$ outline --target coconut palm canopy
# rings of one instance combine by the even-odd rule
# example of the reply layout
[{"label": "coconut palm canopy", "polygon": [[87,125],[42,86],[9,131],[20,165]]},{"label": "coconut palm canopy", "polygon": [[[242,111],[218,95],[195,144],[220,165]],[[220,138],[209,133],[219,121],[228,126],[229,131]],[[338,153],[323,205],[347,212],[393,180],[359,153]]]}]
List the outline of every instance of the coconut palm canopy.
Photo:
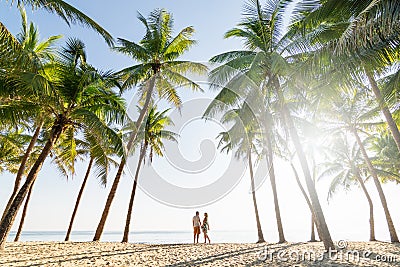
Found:
[{"label": "coconut palm canopy", "polygon": [[[224,2],[208,0],[196,3],[189,9],[182,4],[159,1],[160,8],[149,2],[117,4],[101,0],[97,4],[74,3],[58,0],[0,1],[0,8],[6,15],[0,19],[0,184],[1,195],[0,249],[4,247],[10,231],[17,228],[16,218],[19,211],[23,214],[15,239],[23,236],[23,226],[30,225],[29,210],[36,209],[31,219],[47,228],[51,222],[29,199],[46,199],[44,210],[72,210],[64,219],[70,222],[65,240],[74,239],[74,231],[83,219],[97,226],[93,240],[99,241],[107,227],[115,228],[126,222],[122,242],[128,242],[129,232],[154,227],[166,229],[186,228],[186,212],[161,205],[166,201],[158,198],[159,203],[147,202],[136,188],[151,178],[140,168],[151,168],[168,182],[191,190],[187,183],[208,186],[211,178],[218,179],[224,170],[223,163],[242,161],[247,169],[233,196],[229,194],[222,210],[218,203],[208,206],[213,225],[222,225],[233,214],[243,214],[240,220],[232,218],[232,230],[245,228],[254,232],[254,242],[286,242],[286,237],[295,234],[298,241],[320,238],[326,249],[335,247],[332,232],[347,232],[339,228],[343,210],[348,210],[348,234],[351,239],[359,228],[364,229],[365,239],[398,242],[399,210],[396,198],[400,190],[400,103],[400,4],[391,0],[366,1],[348,0],[253,0]],[[174,163],[175,159],[198,154],[200,158],[185,161],[188,166],[204,159],[204,135],[214,146],[215,160],[199,174]],[[131,152],[140,155],[133,175],[125,168]],[[170,155],[166,142],[177,142],[181,155]],[[168,116],[176,111],[187,121],[176,125]],[[144,210],[157,211],[157,217],[168,218],[159,225]],[[138,107],[134,122],[125,114],[128,106]],[[192,97],[208,101],[205,107],[190,106]],[[79,26],[68,32],[63,27],[75,24],[91,29],[82,30]],[[81,189],[66,187],[79,178]],[[351,209],[361,210],[365,216],[359,219]],[[263,181],[254,182],[262,171]],[[55,183],[54,176],[65,177]],[[342,205],[333,207],[333,199]],[[34,186],[38,180],[44,187]],[[92,176],[99,179],[92,185]]]}]

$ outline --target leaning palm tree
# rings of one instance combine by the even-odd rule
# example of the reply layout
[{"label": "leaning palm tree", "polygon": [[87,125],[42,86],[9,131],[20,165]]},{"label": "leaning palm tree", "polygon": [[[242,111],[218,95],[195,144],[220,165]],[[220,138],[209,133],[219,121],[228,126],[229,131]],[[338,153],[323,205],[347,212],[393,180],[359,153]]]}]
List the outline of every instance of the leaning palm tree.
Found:
[{"label": "leaning palm tree", "polygon": [[[73,226],[74,221],[80,204],[81,199],[87,183],[89,176],[93,169],[97,177],[102,185],[105,186],[107,182],[107,178],[109,170],[112,165],[116,166],[116,162],[112,158],[113,155],[117,155],[121,156],[122,151],[115,151],[115,148],[122,147],[122,145],[117,145],[112,143],[112,140],[108,139],[104,140],[104,137],[93,134],[90,132],[86,132],[83,140],[78,140],[77,144],[80,148],[78,153],[90,157],[89,162],[79,191],[71,217],[67,232],[65,237],[65,241],[69,241]],[[63,159],[61,162],[62,163],[66,162]],[[120,140],[117,142],[121,142]]]},{"label": "leaning palm tree", "polygon": [[[21,32],[17,34],[16,39],[20,48],[19,53],[22,57],[29,58],[30,62],[29,66],[18,66],[19,71],[39,71],[43,66],[54,58],[54,44],[62,35],[53,36],[43,41],[38,40],[40,39],[38,29],[31,21],[29,25],[24,7],[20,7],[21,21]],[[41,130],[45,121],[45,119],[35,113],[35,118],[32,123],[33,133],[32,137],[26,148],[19,167],[14,183],[13,191],[4,210],[2,218],[3,218],[11,204],[19,189],[29,156],[37,141]],[[14,71],[10,71],[10,77]]]},{"label": "leaning palm tree", "polygon": [[392,242],[399,242],[399,241],[393,221],[390,213],[389,210],[387,202],[386,197],[382,188],[381,183],[379,179],[378,174],[371,161],[356,128],[353,128],[352,131],[360,148],[361,152],[366,163],[369,171],[372,177],[380,198],[382,206],[384,210],[385,215],[389,231],[390,237]]},{"label": "leaning palm tree", "polygon": [[392,218],[390,213],[385,195],[380,182],[377,170],[373,165],[364,143],[359,134],[368,134],[364,129],[370,129],[374,126],[380,126],[384,123],[374,120],[378,116],[377,113],[380,110],[366,99],[364,88],[348,88],[342,85],[341,91],[329,98],[325,98],[327,111],[322,113],[327,119],[330,126],[331,130],[344,130],[353,136],[359,148],[366,167],[372,178],[379,195],[380,200],[384,211],[390,236],[392,242],[399,242],[398,238]]},{"label": "leaning palm tree", "polygon": [[[25,79],[16,79],[15,83],[26,92],[25,96],[33,94],[40,97],[42,110],[46,110],[53,121],[52,125],[46,129],[45,143],[37,159],[30,170],[23,185],[18,192],[0,225],[0,249],[4,248],[6,240],[19,209],[24,199],[35,181],[46,158],[63,133],[72,127],[78,131],[87,129],[112,139],[118,139],[114,132],[108,127],[106,123],[122,123],[124,119],[125,104],[121,97],[111,90],[114,83],[109,82],[110,73],[103,74],[88,64],[79,64],[77,55],[82,51],[83,43],[75,39],[71,39],[66,47],[61,52],[59,57],[53,62],[51,68],[45,68],[42,73],[24,76]],[[40,79],[32,83],[32,79],[37,79],[40,74]]]},{"label": "leaning palm tree", "polygon": [[[208,68],[203,64],[179,60],[180,57],[193,46],[196,42],[191,38],[194,32],[193,27],[187,27],[182,30],[175,36],[172,35],[173,25],[172,15],[163,9],[157,9],[150,13],[147,19],[139,13],[137,18],[144,24],[146,32],[144,38],[138,43],[119,38],[117,42],[121,45],[113,49],[118,52],[122,53],[131,57],[139,63],[130,67],[123,69],[119,73],[123,82],[122,88],[125,89],[137,85],[141,100],[141,111],[135,123],[135,128],[139,129],[146,116],[149,107],[156,94],[161,98],[165,99],[174,105],[179,107],[181,103],[181,99],[177,93],[176,87],[187,87],[193,90],[201,90],[200,86],[184,75],[190,73],[205,74]],[[123,157],[120,163],[108,196],[99,222],[94,236],[93,241],[98,241],[102,235],[107,218],[127,159]],[[126,145],[126,149],[129,153],[137,137],[138,131],[136,130],[132,132]]]},{"label": "leaning palm tree", "polygon": [[129,203],[128,208],[125,227],[122,242],[128,242],[134,200],[141,166],[144,162],[147,155],[148,155],[150,163],[151,164],[154,154],[162,157],[164,148],[163,139],[170,141],[177,142],[177,134],[173,132],[166,130],[165,128],[173,124],[172,120],[165,114],[170,110],[168,109],[161,112],[157,111],[156,107],[152,107],[149,111],[146,121],[143,125],[140,130],[143,134],[143,140],[141,140],[140,149],[139,148],[140,153],[134,179],[131,195]]},{"label": "leaning palm tree", "polygon": [[262,230],[261,225],[255,191],[256,191],[254,179],[253,166],[252,154],[257,153],[255,142],[257,137],[260,137],[260,130],[255,120],[254,115],[249,114],[249,110],[246,104],[240,109],[236,109],[225,112],[221,122],[227,124],[234,123],[228,131],[220,133],[218,137],[220,140],[218,145],[221,149],[221,151],[227,151],[225,152],[235,151],[235,157],[239,159],[242,158],[247,159],[249,168],[251,183],[251,189],[256,222],[257,227],[258,239],[257,243],[265,242]]},{"label": "leaning palm tree", "polygon": [[[242,23],[237,27],[227,32],[225,38],[237,37],[243,40],[247,50],[226,52],[211,59],[214,63],[224,64],[211,72],[211,83],[229,89],[233,87],[248,86],[242,82],[247,79],[259,86],[267,99],[276,99],[277,104],[275,112],[279,114],[282,125],[291,138],[301,165],[314,212],[318,231],[326,249],[334,248],[334,246],[311,175],[308,163],[300,138],[299,134],[293,119],[293,108],[288,103],[288,90],[297,81],[295,75],[297,69],[293,64],[297,61],[297,57],[289,54],[287,48],[292,42],[291,35],[283,35],[283,24],[284,13],[290,1],[269,0],[263,7],[258,0],[249,0],[245,6],[245,16]],[[221,101],[229,104],[235,103],[234,93],[229,93],[227,101]],[[222,95],[222,90],[218,97]]]},{"label": "leaning palm tree", "polygon": [[367,189],[360,169],[365,167],[362,164],[362,159],[360,154],[360,150],[357,143],[352,144],[348,142],[348,137],[343,133],[339,133],[333,137],[333,141],[330,147],[331,157],[329,157],[325,163],[320,164],[322,171],[319,176],[318,179],[329,177],[331,181],[328,193],[328,199],[331,198],[336,191],[338,187],[342,187],[345,189],[349,189],[352,185],[357,184],[360,186],[367,200],[369,207],[369,212],[370,234],[369,241],[375,241],[375,232],[374,213],[373,202]]}]

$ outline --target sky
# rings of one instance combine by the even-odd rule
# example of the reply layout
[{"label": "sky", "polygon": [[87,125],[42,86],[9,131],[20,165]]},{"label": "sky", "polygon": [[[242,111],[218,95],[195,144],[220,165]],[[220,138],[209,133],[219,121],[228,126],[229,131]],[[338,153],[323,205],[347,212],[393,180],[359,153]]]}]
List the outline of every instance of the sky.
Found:
[{"label": "sky", "polygon": [[[231,155],[217,154],[215,137],[223,128],[216,122],[205,123],[197,118],[196,113],[201,114],[201,105],[195,101],[201,99],[211,99],[215,93],[207,90],[203,93],[192,93],[182,90],[181,93],[185,104],[182,113],[196,111],[193,116],[198,119],[186,121],[179,130],[180,136],[179,143],[174,147],[179,153],[167,154],[168,157],[155,159],[153,165],[145,169],[140,177],[143,181],[155,173],[175,186],[192,189],[213,184],[228,168],[238,168],[243,175],[239,175],[236,184],[224,191],[222,198],[215,199],[200,207],[184,207],[177,205],[167,205],[163,199],[151,197],[145,185],[136,195],[131,226],[132,231],[149,230],[191,230],[191,219],[196,210],[209,213],[211,230],[251,230],[256,242],[256,226],[251,194],[249,193],[250,181],[248,170],[242,168],[242,163],[233,159]],[[140,40],[145,30],[136,17],[138,11],[146,17],[154,8],[164,8],[173,13],[176,31],[191,25],[196,29],[195,38],[199,42],[182,59],[200,62],[206,62],[214,55],[228,51],[241,49],[241,41],[231,39],[226,41],[223,37],[224,33],[239,22],[243,0],[196,1],[179,0],[171,1],[112,1],[98,0],[96,1],[68,1],[73,5],[94,19],[114,36],[136,41]],[[76,175],[67,179],[60,174],[47,159],[35,184],[24,230],[66,230],[85,171],[87,162],[78,162]],[[350,192],[339,191],[328,203],[327,194],[328,180],[321,180],[317,185],[319,196],[330,231],[334,240],[367,240],[369,231],[368,216],[368,204],[361,190],[356,186]],[[104,70],[118,70],[134,63],[130,58],[111,51],[99,35],[89,29],[74,25],[68,27],[58,16],[42,11],[28,11],[28,19],[34,21],[39,28],[41,38],[62,34],[61,45],[70,37],[77,37],[85,42],[87,48],[88,60],[92,65]],[[287,239],[291,241],[304,241],[309,239],[311,218],[308,209],[287,163],[277,159],[276,164],[277,185],[283,224]],[[110,186],[115,174],[114,170],[110,173],[108,186],[104,188],[94,176],[90,177],[75,221],[74,230],[95,230],[103,209]],[[122,179],[105,228],[106,231],[123,231],[128,203],[133,180],[131,171],[136,165],[136,160],[132,159]],[[278,241],[270,182],[267,178],[256,192],[265,239],[270,242]],[[20,26],[20,16],[16,6],[10,6],[10,2],[0,1],[0,20],[14,34],[18,33]],[[367,181],[367,186],[375,202],[376,235],[379,240],[388,240],[389,236],[382,209],[373,183]],[[396,208],[400,194],[400,187],[391,182],[383,186],[395,226],[400,229],[400,209]],[[194,174],[174,167],[174,160],[178,154],[190,164],[198,162],[207,154],[208,149],[213,152],[206,171]],[[0,175],[0,209],[2,211],[12,189],[14,176],[6,173]],[[125,95],[128,103],[135,104],[134,90]],[[167,198],[176,192],[164,190],[162,194]],[[12,229],[16,230],[17,224]]]}]

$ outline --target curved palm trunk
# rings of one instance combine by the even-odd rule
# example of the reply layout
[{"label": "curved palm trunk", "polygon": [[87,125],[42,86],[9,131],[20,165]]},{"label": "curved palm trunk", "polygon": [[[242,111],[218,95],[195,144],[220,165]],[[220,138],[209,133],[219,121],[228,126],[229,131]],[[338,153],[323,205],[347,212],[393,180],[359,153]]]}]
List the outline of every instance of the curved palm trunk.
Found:
[{"label": "curved palm trunk", "polygon": [[34,134],[31,139],[29,144],[21,161],[21,163],[16,176],[13,191],[4,210],[1,220],[3,220],[4,216],[6,215],[9,208],[13,200],[18,192],[24,171],[25,169],[26,163],[30,155],[39,136],[41,128],[42,128],[43,124],[43,122],[41,122],[37,128],[35,130]]},{"label": "curved palm trunk", "polygon": [[382,187],[377,174],[370,160],[363,144],[360,138],[356,129],[354,129],[353,132],[354,135],[362,153],[364,159],[373,178],[374,183],[376,187],[383,207],[388,227],[391,240],[391,242],[399,242],[399,240],[389,211],[385,195],[383,191]]},{"label": "curved palm trunk", "polygon": [[141,151],[136,171],[132,190],[127,214],[125,227],[122,242],[128,242],[130,225],[132,212],[135,195],[136,191],[137,183],[142,162],[145,156],[147,145],[144,145]]},{"label": "curved palm trunk", "polygon": [[56,142],[63,130],[62,117],[59,122],[58,118],[57,120],[52,128],[52,133],[49,139],[46,143],[42,150],[42,151],[28,174],[25,182],[15,197],[8,210],[6,214],[0,224],[0,250],[4,249],[5,244],[9,233],[14,222],[18,211],[22,204],[32,185],[35,181],[40,170],[45,160],[49,154],[55,142]]},{"label": "curved palm trunk", "polygon": [[298,173],[295,167],[292,162],[290,164],[294,174],[295,179],[306,202],[308,207],[309,207],[311,214],[311,238],[310,242],[314,242],[316,241],[314,227],[315,223],[314,214],[313,208],[310,200],[302,184],[301,183]]},{"label": "curved palm trunk", "polygon": [[[105,225],[109,212],[112,203],[116,193],[119,183],[126,161],[125,156],[121,160],[117,173],[110,191],[100,220],[94,236],[93,241],[99,241],[104,230]],[[136,130],[132,134],[127,145],[127,152],[132,148],[133,143],[136,139],[138,134],[138,130],[142,123],[149,107],[152,93],[154,89],[155,84],[156,74],[149,80],[149,88],[146,94],[146,99],[142,109],[139,115],[138,119],[135,124]]]},{"label": "curved palm trunk", "polygon": [[23,209],[23,211],[21,217],[20,222],[16,235],[14,239],[14,243],[15,242],[19,241],[22,231],[25,220],[27,213],[28,208],[31,196],[33,189],[34,184],[32,184],[26,197],[25,202]]},{"label": "curved palm trunk", "polygon": [[279,205],[277,192],[276,181],[273,159],[272,147],[271,142],[269,138],[266,138],[267,148],[267,152],[268,154],[267,159],[268,166],[270,179],[272,191],[273,192],[274,204],[276,219],[277,226],[279,238],[279,243],[283,243],[286,242],[284,234]]},{"label": "curved palm trunk", "polygon": [[66,234],[65,241],[69,241],[72,230],[73,223],[78,209],[83,192],[87,183],[88,178],[90,174],[91,169],[93,164],[94,159],[95,158],[91,157],[87,169],[86,173],[79,192],[77,198],[75,205],[70,221],[68,229]]},{"label": "curved palm trunk", "polygon": [[355,168],[355,176],[361,187],[366,197],[369,204],[369,209],[370,217],[369,221],[370,225],[370,237],[369,241],[376,241],[375,236],[374,224],[374,220],[373,203],[371,198],[368,192],[364,182],[360,175],[358,168]]},{"label": "curved palm trunk", "polygon": [[388,124],[390,130],[394,139],[396,144],[399,151],[400,153],[400,132],[387,105],[384,100],[381,94],[381,92],[374,78],[373,73],[372,73],[366,69],[365,68],[365,72],[367,76],[373,92],[379,104],[379,106]]},{"label": "curved palm trunk", "polygon": [[312,179],[310,171],[308,165],[307,159],[304,152],[296,129],[293,122],[286,104],[283,104],[282,110],[284,119],[289,131],[292,140],[296,150],[303,172],[312,205],[314,213],[316,225],[319,235],[324,244],[325,250],[334,249],[335,247],[330,234],[322,209],[321,205],[319,201],[316,189]]},{"label": "curved palm trunk", "polygon": [[259,216],[256,198],[255,191],[254,177],[252,164],[251,153],[249,150],[248,157],[248,161],[250,173],[251,182],[251,186],[253,202],[255,212],[256,220],[258,235],[258,239],[257,243],[261,243],[265,242],[263,235],[263,234],[260,221]]}]

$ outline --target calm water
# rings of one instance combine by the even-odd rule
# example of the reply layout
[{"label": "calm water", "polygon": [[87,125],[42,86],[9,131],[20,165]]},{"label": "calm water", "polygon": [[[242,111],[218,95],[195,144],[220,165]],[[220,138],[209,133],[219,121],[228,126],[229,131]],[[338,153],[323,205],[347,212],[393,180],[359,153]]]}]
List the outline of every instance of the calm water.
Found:
[{"label": "calm water", "polygon": [[[136,232],[131,232],[130,235],[129,241],[135,243],[161,244],[166,243],[188,243],[192,242],[193,238],[192,232],[188,231],[140,231]],[[248,231],[210,231],[209,234],[212,242],[219,243],[252,243],[257,241],[257,233]],[[64,241],[66,231],[24,231],[21,236],[20,241]],[[94,231],[76,231],[71,234],[70,241],[91,241],[94,235]],[[114,241],[119,242],[122,240],[123,232],[105,232],[100,241]],[[11,232],[8,240],[13,241],[16,232]],[[199,240],[199,242],[205,242],[201,233]]]}]

